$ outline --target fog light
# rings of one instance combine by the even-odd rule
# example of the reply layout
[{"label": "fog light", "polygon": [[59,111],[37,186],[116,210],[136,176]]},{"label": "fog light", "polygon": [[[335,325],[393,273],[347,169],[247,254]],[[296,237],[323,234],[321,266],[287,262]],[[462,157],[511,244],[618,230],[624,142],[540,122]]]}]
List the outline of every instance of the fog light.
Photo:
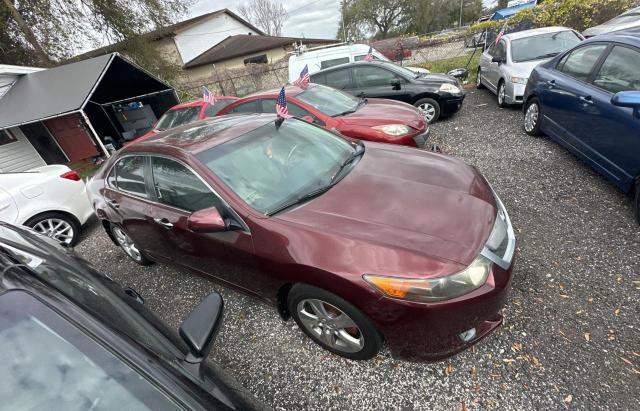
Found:
[{"label": "fog light", "polygon": [[475,338],[476,334],[476,330],[475,328],[471,328],[471,329],[465,331],[459,334],[459,338],[464,342],[468,342]]}]

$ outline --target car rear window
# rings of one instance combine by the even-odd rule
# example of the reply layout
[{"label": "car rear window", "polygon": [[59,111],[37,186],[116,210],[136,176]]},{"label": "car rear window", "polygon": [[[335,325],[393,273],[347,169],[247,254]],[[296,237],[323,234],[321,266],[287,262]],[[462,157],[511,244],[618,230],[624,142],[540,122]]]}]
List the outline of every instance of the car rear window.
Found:
[{"label": "car rear window", "polygon": [[338,65],[342,64],[349,63],[349,58],[347,57],[342,57],[344,58],[339,58],[335,59],[325,60],[321,62],[321,69],[324,69],[332,67]]},{"label": "car rear window", "polygon": [[156,130],[167,130],[175,127],[193,122],[199,120],[199,117],[201,106],[196,106],[192,107],[188,107],[179,109],[170,110],[164,114],[158,122],[155,127]]}]

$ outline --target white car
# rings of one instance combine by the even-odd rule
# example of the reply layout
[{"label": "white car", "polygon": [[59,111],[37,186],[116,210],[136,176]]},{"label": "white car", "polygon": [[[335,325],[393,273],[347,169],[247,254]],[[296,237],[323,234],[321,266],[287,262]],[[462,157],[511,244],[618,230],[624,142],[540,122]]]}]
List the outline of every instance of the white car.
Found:
[{"label": "white car", "polygon": [[11,223],[25,225],[32,228],[36,231],[55,239],[67,245],[72,246],[78,241],[81,227],[92,215],[93,211],[87,196],[85,184],[76,172],[63,165],[48,165],[24,172],[0,173],[0,220]]},{"label": "white car", "polygon": [[[369,50],[370,45],[362,44],[349,44],[347,45],[334,45],[324,46],[308,49],[304,46],[298,47],[289,58],[289,81],[292,82],[296,80],[305,66],[308,66],[309,74],[313,74],[321,70],[341,64],[350,63],[363,60]],[[373,48],[372,53],[374,59],[390,62],[390,60],[377,50]],[[405,67],[417,73],[428,74],[429,70],[417,67]]]}]

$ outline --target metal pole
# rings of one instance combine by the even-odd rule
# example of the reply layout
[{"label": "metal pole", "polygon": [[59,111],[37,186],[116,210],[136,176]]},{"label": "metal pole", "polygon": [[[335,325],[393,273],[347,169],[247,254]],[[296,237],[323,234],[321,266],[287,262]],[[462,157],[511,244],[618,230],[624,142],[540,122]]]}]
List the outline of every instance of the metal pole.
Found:
[{"label": "metal pole", "polygon": [[459,29],[463,28],[462,27],[463,13],[463,6],[464,0],[461,0],[460,3],[460,16]]},{"label": "metal pole", "polygon": [[347,0],[343,0],[342,2],[341,13],[342,24],[343,32],[343,42],[347,42],[346,31],[345,25],[344,22],[344,9],[346,1]]},{"label": "metal pole", "polygon": [[89,119],[82,109],[80,112],[86,123],[90,129],[98,143],[99,146],[108,159],[109,157],[110,159],[110,154],[106,148],[95,130],[92,125]]}]

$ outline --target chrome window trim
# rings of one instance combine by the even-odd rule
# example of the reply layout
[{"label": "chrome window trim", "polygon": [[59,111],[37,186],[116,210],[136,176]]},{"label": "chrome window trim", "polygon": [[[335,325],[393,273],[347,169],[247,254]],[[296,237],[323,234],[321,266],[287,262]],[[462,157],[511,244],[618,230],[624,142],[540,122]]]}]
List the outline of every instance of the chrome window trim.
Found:
[{"label": "chrome window trim", "polygon": [[[157,153],[128,153],[118,158],[110,168],[105,179],[105,186],[121,194],[140,200],[144,201],[153,205],[157,205],[170,208],[190,215],[193,212],[159,202],[155,201],[149,198],[140,197],[112,186],[108,183],[108,178],[117,163],[127,157],[135,156],[154,157],[164,158],[178,163],[185,167],[190,172],[196,176],[215,196],[219,198],[222,203],[231,213],[234,219],[238,221],[243,228],[244,232],[249,233],[251,232],[249,228],[242,218],[238,214],[218,192],[209,184],[191,167],[183,161],[171,156]],[[152,164],[150,164],[151,173],[152,171]]]}]

